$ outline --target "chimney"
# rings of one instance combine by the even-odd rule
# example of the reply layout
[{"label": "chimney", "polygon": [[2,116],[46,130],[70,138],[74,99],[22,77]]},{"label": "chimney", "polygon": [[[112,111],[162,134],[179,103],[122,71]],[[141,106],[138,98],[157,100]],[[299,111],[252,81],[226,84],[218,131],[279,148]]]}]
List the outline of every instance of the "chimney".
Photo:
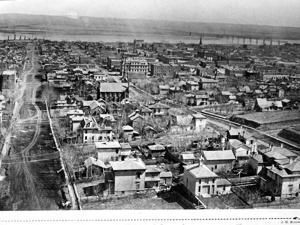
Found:
[{"label": "chimney", "polygon": [[204,159],[202,155],[201,154],[199,161],[199,167],[203,166],[203,163]]}]

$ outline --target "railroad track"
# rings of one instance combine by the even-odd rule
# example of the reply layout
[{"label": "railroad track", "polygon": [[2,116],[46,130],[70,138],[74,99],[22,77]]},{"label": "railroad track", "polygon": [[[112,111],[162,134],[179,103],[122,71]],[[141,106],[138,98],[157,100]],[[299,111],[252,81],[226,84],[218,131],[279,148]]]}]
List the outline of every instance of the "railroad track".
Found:
[{"label": "railroad track", "polygon": [[231,121],[225,117],[223,116],[217,115],[209,112],[201,111],[202,114],[209,118],[211,118],[220,121],[233,127],[241,128],[241,127],[250,133],[252,133],[260,135],[276,143],[283,144],[287,145],[287,146],[291,147],[296,150],[300,150],[299,146],[284,140],[278,138],[271,135],[267,134],[264,132],[249,126],[245,125],[235,122]]}]

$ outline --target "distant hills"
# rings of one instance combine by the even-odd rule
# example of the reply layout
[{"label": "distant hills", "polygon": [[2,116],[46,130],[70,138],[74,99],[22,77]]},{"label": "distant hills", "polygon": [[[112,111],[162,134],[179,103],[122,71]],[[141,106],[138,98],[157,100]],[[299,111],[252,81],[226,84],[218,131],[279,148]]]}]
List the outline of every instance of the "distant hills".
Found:
[{"label": "distant hills", "polygon": [[203,34],[206,36],[218,37],[231,36],[235,36],[256,38],[296,40],[300,40],[300,28],[292,27],[263,26],[259,25],[250,25],[230,24],[212,23],[190,22],[160,21],[150,20],[128,19],[101,18],[91,17],[80,17],[76,19],[62,16],[35,15],[17,14],[0,14],[0,32],[5,33],[25,33],[29,34],[44,33],[48,33],[73,35],[99,35],[103,34],[108,35],[161,35],[184,36],[199,36]]}]

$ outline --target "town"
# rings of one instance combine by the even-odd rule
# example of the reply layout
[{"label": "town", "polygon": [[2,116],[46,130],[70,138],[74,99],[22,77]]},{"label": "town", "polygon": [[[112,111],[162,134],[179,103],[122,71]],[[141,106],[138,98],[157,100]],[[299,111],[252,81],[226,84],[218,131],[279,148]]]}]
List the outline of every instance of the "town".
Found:
[{"label": "town", "polygon": [[0,206],[1,210],[48,209],[199,209],[290,208],[299,208],[300,202],[300,45],[272,39],[256,39],[244,37],[238,42],[226,45],[207,44],[205,35],[200,35],[198,43],[185,43],[149,42],[138,39],[127,42],[54,41],[41,38],[31,38],[15,34],[0,42],[0,111],[1,134],[0,189]]}]

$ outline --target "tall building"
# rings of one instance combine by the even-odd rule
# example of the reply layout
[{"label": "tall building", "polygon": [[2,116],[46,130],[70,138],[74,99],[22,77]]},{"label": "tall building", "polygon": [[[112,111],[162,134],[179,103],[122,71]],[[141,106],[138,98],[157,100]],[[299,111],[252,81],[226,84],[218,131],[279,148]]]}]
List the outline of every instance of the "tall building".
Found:
[{"label": "tall building", "polygon": [[125,73],[142,73],[147,74],[148,72],[148,63],[146,59],[141,57],[131,57],[124,59],[122,62],[122,68],[123,68]]},{"label": "tall building", "polygon": [[1,82],[2,80],[1,87],[1,91],[12,89],[14,89],[16,82],[17,76],[17,72],[14,70],[5,70],[7,71],[3,71],[1,75]]}]

